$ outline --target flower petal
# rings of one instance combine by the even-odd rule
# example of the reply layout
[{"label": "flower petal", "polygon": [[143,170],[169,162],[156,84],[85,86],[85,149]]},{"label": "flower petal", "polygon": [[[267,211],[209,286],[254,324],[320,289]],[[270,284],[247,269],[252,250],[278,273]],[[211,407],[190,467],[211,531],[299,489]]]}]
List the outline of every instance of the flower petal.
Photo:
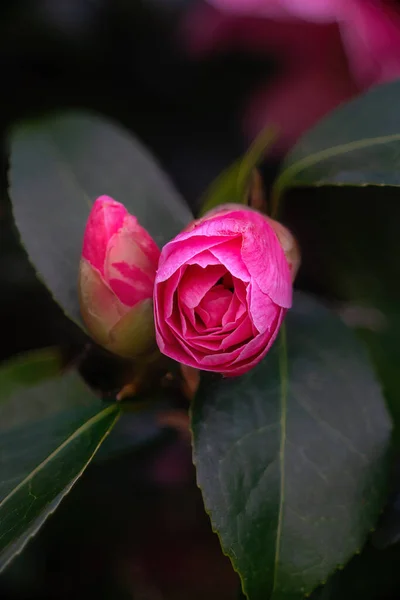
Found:
[{"label": "flower petal", "polygon": [[186,268],[186,270],[179,283],[178,289],[179,305],[183,304],[191,308],[197,307],[205,295],[217,282],[221,277],[225,274],[226,270],[223,266],[217,265],[206,268],[199,267],[198,265],[191,265]]},{"label": "flower petal", "polygon": [[94,203],[87,222],[84,237],[82,255],[85,260],[98,270],[101,275],[104,276],[104,265],[108,244],[111,237],[120,230],[127,214],[126,208],[120,203],[107,196],[100,196]]},{"label": "flower petal", "polygon": [[[164,246],[162,250],[159,262],[156,279],[157,282],[163,281],[169,278],[178,268],[192,259],[204,251],[208,251],[216,245],[223,243],[224,239],[218,236],[196,235],[187,238],[188,233],[181,233],[173,240]],[[186,243],[181,243],[184,239]]]},{"label": "flower petal", "polygon": [[213,247],[210,251],[214,257],[218,259],[220,263],[224,265],[231,275],[242,281],[246,282],[250,281],[250,275],[241,255],[243,242],[241,237],[238,236],[219,245]]},{"label": "flower petal", "polygon": [[231,303],[232,296],[232,292],[224,288],[222,284],[215,286],[207,292],[199,305],[196,309],[196,312],[203,321],[207,328],[217,327],[217,326],[221,327],[224,315],[225,315]]}]

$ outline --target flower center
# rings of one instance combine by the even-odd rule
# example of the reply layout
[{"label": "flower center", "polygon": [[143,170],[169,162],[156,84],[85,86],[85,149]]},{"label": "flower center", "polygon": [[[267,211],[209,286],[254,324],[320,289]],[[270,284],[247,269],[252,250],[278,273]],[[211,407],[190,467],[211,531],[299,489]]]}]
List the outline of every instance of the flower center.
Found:
[{"label": "flower center", "polygon": [[233,292],[226,288],[220,284],[216,284],[206,293],[200,303],[195,309],[195,314],[204,324],[207,328],[218,327],[222,326],[222,321],[231,303]]},{"label": "flower center", "polygon": [[205,294],[197,306],[194,311],[196,320],[207,328],[217,328],[224,326],[224,319],[231,305],[235,290],[233,280],[231,274],[226,272]]}]

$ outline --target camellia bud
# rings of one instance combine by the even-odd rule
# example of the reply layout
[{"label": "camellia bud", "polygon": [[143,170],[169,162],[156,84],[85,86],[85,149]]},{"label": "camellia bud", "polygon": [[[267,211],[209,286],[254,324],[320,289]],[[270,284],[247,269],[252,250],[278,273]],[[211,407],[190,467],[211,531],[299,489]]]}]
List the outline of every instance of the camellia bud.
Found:
[{"label": "camellia bud", "polygon": [[154,343],[153,290],[156,271],[160,252],[156,244],[149,234],[127,210],[122,204],[106,196],[101,196],[94,203],[85,230],[79,276],[79,296],[82,316],[90,334],[102,346],[123,357],[135,357],[150,350]]}]

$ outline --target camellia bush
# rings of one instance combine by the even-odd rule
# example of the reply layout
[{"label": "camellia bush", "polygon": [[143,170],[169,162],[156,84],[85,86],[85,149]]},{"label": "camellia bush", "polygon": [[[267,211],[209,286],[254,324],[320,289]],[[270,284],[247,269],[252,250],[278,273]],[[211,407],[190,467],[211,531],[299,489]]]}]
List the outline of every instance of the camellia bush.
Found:
[{"label": "camellia bush", "polygon": [[[294,600],[309,595],[361,550],[387,504],[392,447],[398,428],[394,380],[398,375],[393,341],[398,324],[391,309],[399,300],[396,286],[375,285],[381,272],[398,275],[398,257],[380,252],[376,240],[364,238],[362,228],[348,227],[352,188],[374,186],[378,209],[381,187],[400,185],[400,81],[378,87],[336,110],[305,135],[289,153],[271,190],[263,185],[258,165],[268,147],[269,131],[243,157],[222,174],[205,193],[200,214],[195,215],[142,144],[116,124],[97,115],[81,112],[57,113],[19,123],[9,133],[9,194],[15,223],[22,244],[38,276],[83,342],[74,353],[63,347],[40,349],[11,359],[0,367],[0,566],[3,570],[17,556],[78,480],[106,438],[124,415],[170,406],[175,393],[186,397],[197,481],[214,531],[241,580],[241,593],[250,600]],[[323,255],[311,239],[302,253],[302,201],[318,187],[320,203],[333,187],[347,195],[349,205],[321,221],[321,238],[330,238],[331,253]],[[92,385],[82,368],[88,355],[101,355],[119,365],[121,376],[111,390]]]}]

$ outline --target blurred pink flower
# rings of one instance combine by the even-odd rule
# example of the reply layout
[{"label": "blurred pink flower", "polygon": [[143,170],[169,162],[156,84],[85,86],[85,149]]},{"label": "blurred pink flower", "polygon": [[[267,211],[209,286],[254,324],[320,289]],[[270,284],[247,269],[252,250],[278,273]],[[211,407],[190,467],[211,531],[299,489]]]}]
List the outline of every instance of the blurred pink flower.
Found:
[{"label": "blurred pink flower", "polygon": [[280,135],[275,151],[283,152],[292,146],[300,135],[333,108],[375,83],[391,80],[400,75],[400,7],[392,0],[210,0],[210,5],[200,4],[188,15],[184,25],[183,35],[189,51],[198,56],[213,52],[233,49],[276,57],[282,64],[281,73],[270,82],[253,93],[245,110],[243,125],[246,135],[254,137],[267,125],[277,125]]},{"label": "blurred pink flower", "polygon": [[335,21],[338,11],[341,5],[352,0],[209,0],[210,4],[223,11],[239,14],[277,18],[298,17],[312,21],[319,22],[324,22]]},{"label": "blurred pink flower", "polygon": [[349,62],[353,75],[363,88],[373,84],[391,80],[400,76],[400,4],[394,0],[349,0],[345,11],[339,17],[341,21],[340,26],[343,42],[346,49]]}]

